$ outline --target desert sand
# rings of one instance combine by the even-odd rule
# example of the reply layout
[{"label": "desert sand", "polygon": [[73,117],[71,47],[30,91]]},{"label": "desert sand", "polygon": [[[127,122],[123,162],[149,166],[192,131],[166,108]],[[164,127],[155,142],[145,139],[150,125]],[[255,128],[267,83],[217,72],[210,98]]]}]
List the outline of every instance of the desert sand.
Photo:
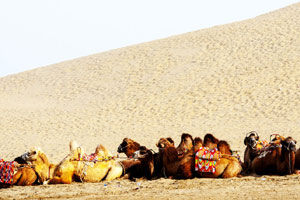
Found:
[{"label": "desert sand", "polygon": [[[0,156],[6,160],[12,160],[33,146],[40,146],[48,156],[52,163],[58,163],[68,152],[68,144],[70,140],[76,140],[89,152],[93,152],[96,146],[100,143],[107,147],[115,154],[118,146],[124,137],[129,137],[150,148],[157,150],[155,143],[162,137],[171,136],[177,145],[183,132],[202,137],[207,133],[213,133],[216,137],[227,140],[234,150],[239,150],[242,156],[245,148],[243,141],[246,133],[254,130],[258,132],[262,139],[268,139],[271,134],[276,133],[292,137],[300,143],[300,3],[247,20],[214,27],[171,37],[88,56],[0,78]],[[0,190],[0,199],[67,199],[71,198],[82,199],[184,199],[194,199],[202,197],[209,199],[270,199],[297,199],[300,186],[300,175],[288,176],[251,176],[229,179],[207,179],[175,180],[161,179],[150,181],[133,182],[121,179],[110,182],[92,183],[76,183],[69,185],[47,185],[28,187],[16,187]]]}]

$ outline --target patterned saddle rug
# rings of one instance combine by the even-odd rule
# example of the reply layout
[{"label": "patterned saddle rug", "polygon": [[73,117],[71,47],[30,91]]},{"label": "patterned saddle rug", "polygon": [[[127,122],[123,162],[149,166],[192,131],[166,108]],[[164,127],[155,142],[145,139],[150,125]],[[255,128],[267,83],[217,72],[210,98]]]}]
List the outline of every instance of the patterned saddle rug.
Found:
[{"label": "patterned saddle rug", "polygon": [[80,159],[80,161],[92,162],[97,163],[95,162],[108,161],[115,158],[112,156],[100,157],[95,153],[93,153],[89,155],[85,154],[84,153]]},{"label": "patterned saddle rug", "polygon": [[216,171],[216,165],[217,161],[221,158],[221,153],[217,148],[211,149],[210,149],[206,147],[200,147],[198,151],[196,152],[195,157],[195,171],[203,172],[208,173],[215,173]]},{"label": "patterned saddle rug", "polygon": [[15,165],[14,167],[14,163],[13,161],[11,162],[4,161],[4,160],[0,158],[0,183],[5,184],[12,184],[13,182],[14,169]]}]

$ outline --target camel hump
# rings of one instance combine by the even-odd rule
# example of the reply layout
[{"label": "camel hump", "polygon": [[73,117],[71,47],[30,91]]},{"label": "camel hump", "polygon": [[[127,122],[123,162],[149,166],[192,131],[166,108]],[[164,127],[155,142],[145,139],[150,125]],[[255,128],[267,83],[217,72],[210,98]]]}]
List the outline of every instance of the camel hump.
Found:
[{"label": "camel hump", "polygon": [[71,140],[69,144],[70,150],[71,151],[73,151],[79,147],[78,143],[76,142],[78,141],[72,140]]}]

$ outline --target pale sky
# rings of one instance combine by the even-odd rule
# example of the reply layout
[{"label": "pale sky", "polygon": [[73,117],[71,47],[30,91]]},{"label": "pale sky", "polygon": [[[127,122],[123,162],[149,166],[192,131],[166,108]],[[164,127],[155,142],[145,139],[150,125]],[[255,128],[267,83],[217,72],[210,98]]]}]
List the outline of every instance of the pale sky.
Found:
[{"label": "pale sky", "polygon": [[262,14],[299,2],[299,0],[213,0],[206,1],[198,0],[109,0],[0,0],[0,77],[52,64],[71,59],[131,45],[163,38],[214,26],[255,17]]}]

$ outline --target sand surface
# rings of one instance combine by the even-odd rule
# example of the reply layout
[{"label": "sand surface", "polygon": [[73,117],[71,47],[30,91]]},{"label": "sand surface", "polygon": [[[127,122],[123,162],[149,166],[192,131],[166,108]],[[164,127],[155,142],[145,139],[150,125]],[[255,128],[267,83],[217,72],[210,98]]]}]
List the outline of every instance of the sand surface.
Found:
[{"label": "sand surface", "polygon": [[[155,143],[162,137],[171,136],[178,145],[181,133],[185,132],[202,137],[209,132],[222,139],[226,139],[234,150],[239,150],[242,155],[245,147],[243,141],[246,133],[253,130],[257,131],[261,138],[268,139],[270,134],[276,133],[293,137],[300,143],[300,3],[248,20],[201,30],[150,42],[84,57],[0,78],[0,156],[7,160],[11,160],[34,146],[40,146],[49,157],[51,162],[58,163],[68,152],[68,144],[70,140],[76,140],[89,152],[93,152],[97,144],[103,144],[114,153],[124,137],[129,137],[148,147],[156,150]],[[113,180],[105,189],[102,183],[25,187],[16,187],[0,190],[0,199],[31,199],[46,198],[59,199],[76,198],[91,199],[96,198],[111,199],[120,198],[155,199],[192,198],[205,197],[214,199],[255,198],[296,199],[300,186],[299,176],[287,176],[247,177],[224,180],[196,179],[183,181],[162,179],[151,181],[142,181],[141,188],[136,190],[137,183],[126,180]]]}]

